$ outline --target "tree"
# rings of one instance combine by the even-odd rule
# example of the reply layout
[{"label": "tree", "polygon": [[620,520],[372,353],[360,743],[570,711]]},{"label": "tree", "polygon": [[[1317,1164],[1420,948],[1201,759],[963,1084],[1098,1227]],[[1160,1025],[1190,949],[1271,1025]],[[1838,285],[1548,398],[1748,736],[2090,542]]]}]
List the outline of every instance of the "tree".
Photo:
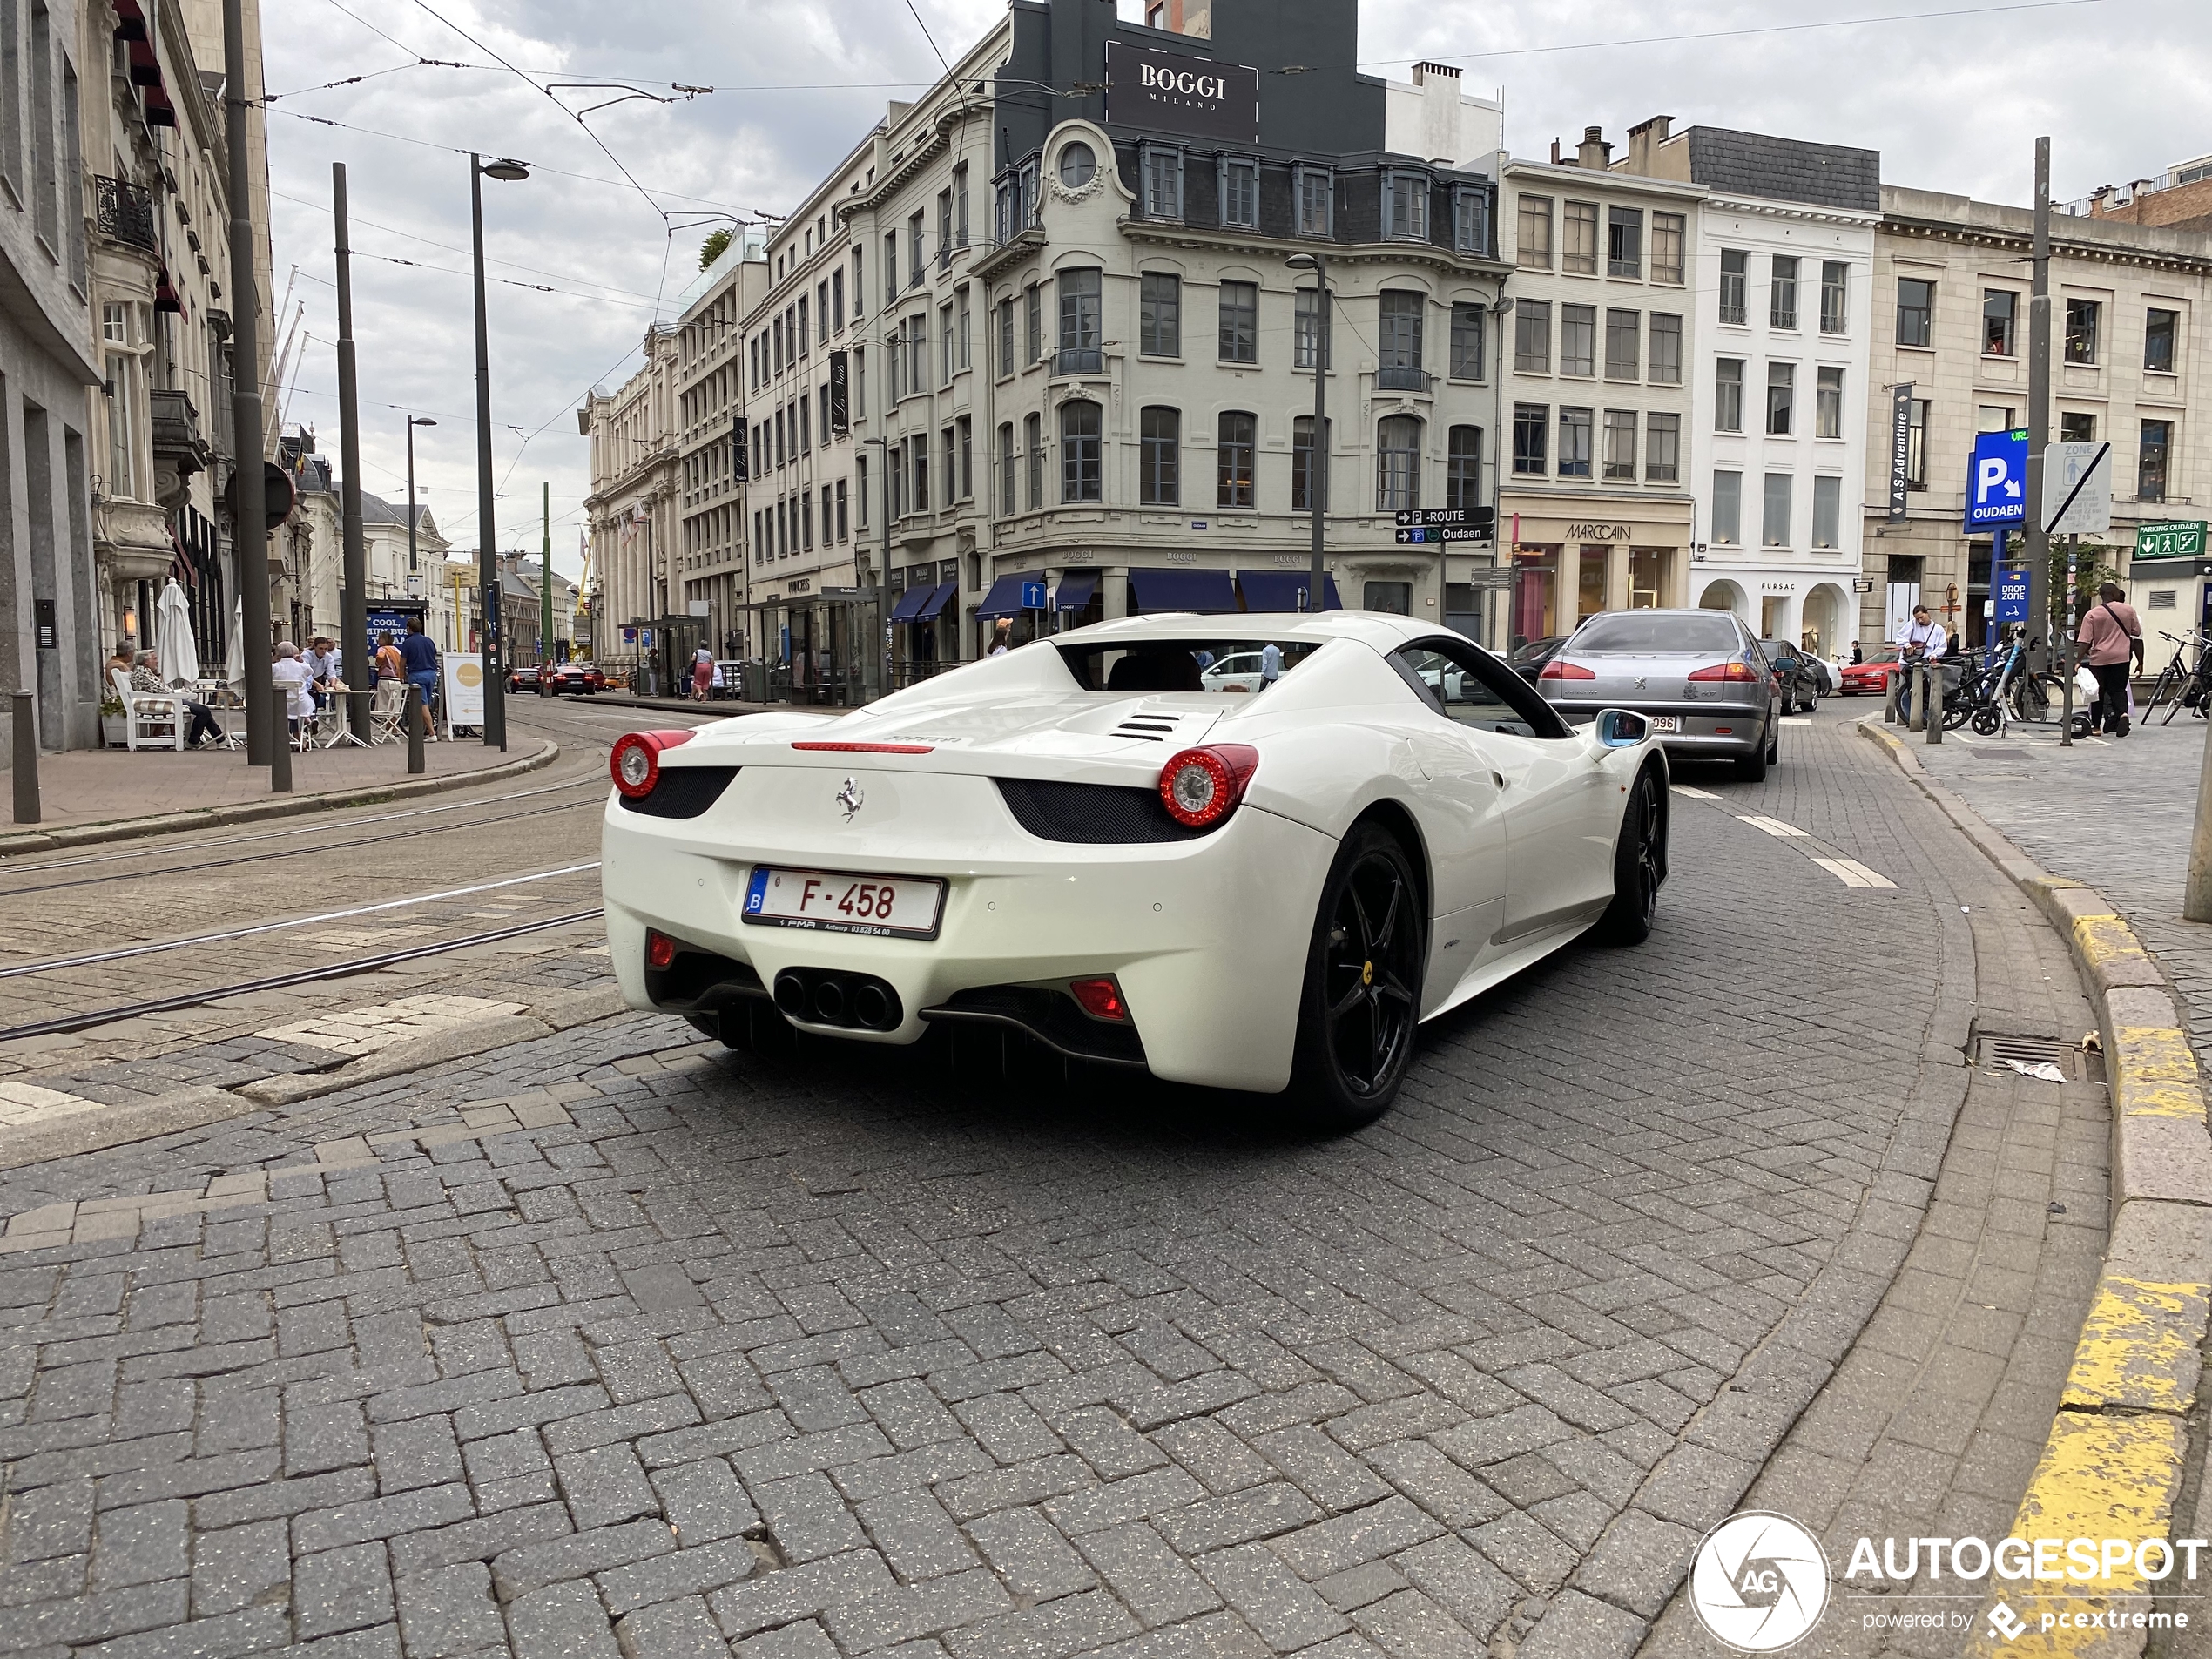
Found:
[{"label": "tree", "polygon": [[[2096,541],[2084,540],[2076,552],[2073,615],[2077,624],[2096,601],[2098,590],[2104,582],[2120,582],[2121,574],[2113,560],[2115,550]],[[2060,604],[2067,588],[2067,552],[2064,537],[2054,536],[2051,539],[2048,590]]]},{"label": "tree", "polygon": [[704,239],[699,254],[699,266],[703,271],[711,266],[730,246],[733,233],[730,227],[722,227],[713,231]]}]

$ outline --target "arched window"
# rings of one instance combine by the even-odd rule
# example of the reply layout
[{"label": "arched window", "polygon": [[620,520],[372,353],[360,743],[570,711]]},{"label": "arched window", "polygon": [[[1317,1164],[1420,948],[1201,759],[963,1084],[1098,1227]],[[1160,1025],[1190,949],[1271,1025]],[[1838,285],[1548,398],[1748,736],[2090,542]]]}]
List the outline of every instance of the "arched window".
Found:
[{"label": "arched window", "polygon": [[1060,436],[1062,476],[1062,499],[1064,502],[1097,502],[1103,500],[1101,454],[1102,407],[1095,401],[1077,401],[1064,404],[1060,413]]},{"label": "arched window", "polygon": [[1140,412],[1140,470],[1138,496],[1141,505],[1175,505],[1179,503],[1179,409],[1163,406],[1145,406]]},{"label": "arched window", "polygon": [[1377,509],[1385,511],[1418,509],[1421,431],[1422,422],[1415,416],[1401,415],[1386,417],[1379,425],[1377,444]]},{"label": "arched window", "polygon": [[1228,411],[1219,415],[1217,438],[1217,505],[1226,508],[1250,508],[1255,504],[1256,416],[1249,412]]},{"label": "arched window", "polygon": [[1470,425],[1455,425],[1448,429],[1446,507],[1455,509],[1472,510],[1479,505],[1481,464],[1481,428]]}]

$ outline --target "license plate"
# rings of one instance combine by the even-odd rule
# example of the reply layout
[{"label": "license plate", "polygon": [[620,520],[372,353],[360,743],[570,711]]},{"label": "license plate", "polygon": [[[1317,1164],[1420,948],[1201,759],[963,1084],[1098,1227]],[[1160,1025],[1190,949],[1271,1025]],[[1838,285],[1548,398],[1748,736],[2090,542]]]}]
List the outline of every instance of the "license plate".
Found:
[{"label": "license plate", "polygon": [[1648,716],[1650,732],[1656,735],[1679,734],[1681,729],[1679,717],[1665,716]]},{"label": "license plate", "polygon": [[741,914],[745,923],[848,934],[926,938],[937,936],[946,885],[943,880],[755,867]]}]

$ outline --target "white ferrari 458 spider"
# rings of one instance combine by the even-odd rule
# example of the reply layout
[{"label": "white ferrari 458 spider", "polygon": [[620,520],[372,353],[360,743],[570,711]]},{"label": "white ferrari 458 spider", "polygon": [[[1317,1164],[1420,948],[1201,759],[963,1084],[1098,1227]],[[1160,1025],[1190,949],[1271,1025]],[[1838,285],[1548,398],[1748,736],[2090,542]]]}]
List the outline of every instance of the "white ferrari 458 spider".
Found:
[{"label": "white ferrari 458 spider", "polygon": [[[1640,715],[1614,709],[1571,729],[1518,673],[1463,637],[1399,616],[1334,611],[1317,615],[1150,616],[1074,630],[961,668],[840,717],[791,711],[619,738],[603,836],[606,927],[615,967],[630,1004],[678,1014],[736,1047],[796,1028],[865,1042],[909,1045],[941,1024],[1011,1028],[1069,1057],[1146,1069],[1167,1081],[1290,1096],[1310,1122],[1355,1127],[1386,1110],[1406,1074],[1417,1028],[1594,928],[1611,943],[1644,940],[1667,868],[1669,768]],[[1205,674],[1232,659],[1249,677]]]}]

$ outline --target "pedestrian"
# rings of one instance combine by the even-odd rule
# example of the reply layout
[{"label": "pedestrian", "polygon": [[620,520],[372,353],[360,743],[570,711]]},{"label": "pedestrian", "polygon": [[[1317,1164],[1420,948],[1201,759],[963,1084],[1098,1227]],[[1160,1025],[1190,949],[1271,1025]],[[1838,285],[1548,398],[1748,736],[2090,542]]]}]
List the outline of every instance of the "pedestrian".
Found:
[{"label": "pedestrian", "polygon": [[402,657],[390,633],[387,631],[380,635],[374,661],[377,678],[381,680],[397,680],[404,678],[406,672]]},{"label": "pedestrian", "polygon": [[703,702],[708,701],[708,694],[714,673],[714,657],[710,648],[703,644],[696,651],[692,667],[693,700]]},{"label": "pedestrian", "polygon": [[289,735],[297,738],[302,721],[313,719],[316,707],[311,690],[310,671],[298,646],[290,641],[279,642],[271,670],[272,683],[287,692]]},{"label": "pedestrian", "polygon": [[1260,671],[1264,689],[1276,683],[1281,676],[1283,659],[1282,653],[1278,644],[1271,641],[1264,645],[1260,654]]},{"label": "pedestrian", "polygon": [[2089,713],[2091,734],[2117,738],[2128,736],[2131,728],[2128,683],[2131,665],[2139,671],[2143,663],[2145,648],[2141,621],[2135,610],[2125,602],[2124,590],[2115,582],[2105,582],[2099,589],[2099,603],[2085,615],[2076,637],[2081,660],[2096,678],[2100,693]]},{"label": "pedestrian", "polygon": [[1862,665],[1865,659],[1860,641],[1855,640],[1851,643],[1851,666]]},{"label": "pedestrian", "polygon": [[333,642],[326,636],[314,636],[302,658],[309,671],[311,692],[316,707],[320,708],[327,705],[335,677],[332,651]]},{"label": "pedestrian", "polygon": [[1912,622],[1900,631],[1896,641],[1900,651],[1900,665],[1906,670],[1899,695],[1898,710],[1901,718],[1909,718],[1914,673],[1911,671],[1923,663],[1939,663],[1949,647],[1948,633],[1940,623],[1933,621],[1929,606],[1921,604],[1914,606]]},{"label": "pedestrian", "polygon": [[[420,689],[421,705],[427,714],[435,707],[439,680],[440,657],[437,647],[422,631],[421,618],[411,616],[406,621],[406,632],[399,651],[407,680]],[[435,741],[435,720],[432,721],[432,737]]]},{"label": "pedestrian", "polygon": [[988,654],[993,658],[1007,654],[1010,647],[1011,630],[1012,624],[1009,618],[1001,617],[996,622],[994,636],[994,643]]}]

